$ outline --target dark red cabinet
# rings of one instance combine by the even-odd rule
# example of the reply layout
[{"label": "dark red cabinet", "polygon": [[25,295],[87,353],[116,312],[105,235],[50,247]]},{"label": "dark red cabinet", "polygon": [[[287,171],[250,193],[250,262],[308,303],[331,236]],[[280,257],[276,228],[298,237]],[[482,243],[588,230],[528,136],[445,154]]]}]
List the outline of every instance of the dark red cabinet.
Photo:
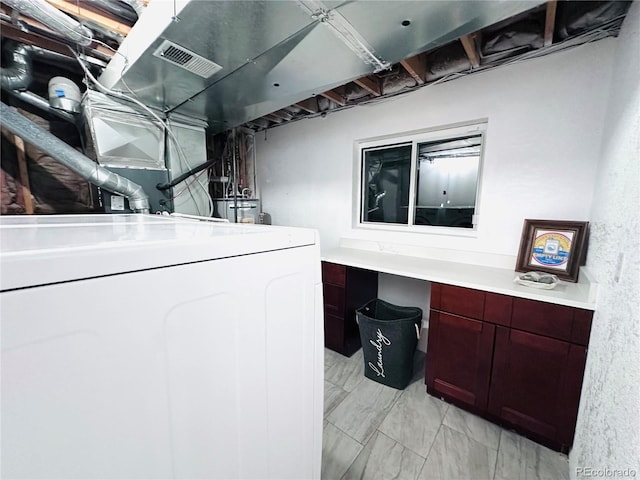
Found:
[{"label": "dark red cabinet", "polygon": [[488,410],[490,414],[515,426],[520,426],[537,437],[553,440],[562,446],[568,447],[572,444],[586,356],[586,348],[560,340],[504,327],[497,327]]},{"label": "dark red cabinet", "polygon": [[353,355],[361,346],[355,311],[369,301],[377,297],[378,279],[378,272],[327,262],[322,262],[324,309],[325,347],[347,356]]},{"label": "dark red cabinet", "polygon": [[591,311],[441,284],[432,284],[431,307],[425,375],[427,391],[492,420],[516,429],[536,440],[560,451],[567,451],[572,444],[579,402],[592,316]]},{"label": "dark red cabinet", "polygon": [[484,322],[442,312],[432,310],[429,323],[429,333],[427,350],[429,357],[427,361],[430,367],[427,371],[427,384],[435,391],[443,393],[475,409],[486,409],[491,369],[491,360],[494,337],[494,326]]}]

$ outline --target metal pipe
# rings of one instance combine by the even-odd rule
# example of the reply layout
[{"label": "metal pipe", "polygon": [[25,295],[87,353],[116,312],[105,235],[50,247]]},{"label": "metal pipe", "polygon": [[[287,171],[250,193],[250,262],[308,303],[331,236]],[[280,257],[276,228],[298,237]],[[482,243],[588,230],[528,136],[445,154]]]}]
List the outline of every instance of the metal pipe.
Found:
[{"label": "metal pipe", "polygon": [[127,197],[131,207],[135,212],[149,213],[149,203],[148,198],[141,186],[125,178],[110,171],[99,165],[47,131],[43,129],[0,101],[0,123],[7,129],[27,142],[31,144],[66,166],[93,184],[113,193]]},{"label": "metal pipe", "polygon": [[9,91],[10,94],[16,98],[22,101],[38,108],[43,111],[57,116],[75,125],[76,123],[76,117],[72,114],[52,107],[47,100],[29,91],[23,92],[13,91]]},{"label": "metal pipe", "polygon": [[54,30],[65,37],[83,46],[87,46],[92,43],[93,37],[91,30],[85,27],[75,20],[48,3],[44,0],[0,0],[13,9],[37,20]]},{"label": "metal pipe", "polygon": [[[68,64],[63,66],[73,67],[74,71],[77,71],[78,61],[75,57],[72,57],[48,50],[34,45],[30,45],[29,48],[32,60],[44,62],[59,66],[62,64]],[[107,63],[94,57],[83,55],[81,53],[80,57],[83,61],[102,68],[106,67]]]},{"label": "metal pipe", "polygon": [[7,67],[0,67],[0,85],[3,89],[12,90],[26,90],[30,84],[33,78],[32,73],[31,61],[28,47],[24,45],[11,42],[5,47],[10,56]]},{"label": "metal pipe", "polygon": [[174,187],[188,178],[211,166],[217,162],[217,158],[212,160],[209,160],[201,164],[182,174],[174,179],[170,182],[166,183],[160,183],[155,186],[159,190],[167,190]]},{"label": "metal pipe", "polygon": [[234,211],[234,223],[238,223],[238,216],[237,189],[238,185],[237,178],[237,155],[236,151],[237,147],[237,130],[234,126],[233,131],[233,158],[233,189]]}]

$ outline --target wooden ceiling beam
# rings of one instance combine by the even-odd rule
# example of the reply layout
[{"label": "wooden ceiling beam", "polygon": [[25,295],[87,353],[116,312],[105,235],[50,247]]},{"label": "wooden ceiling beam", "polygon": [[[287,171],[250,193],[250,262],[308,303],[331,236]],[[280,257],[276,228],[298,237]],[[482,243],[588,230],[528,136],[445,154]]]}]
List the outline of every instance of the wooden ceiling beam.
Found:
[{"label": "wooden ceiling beam", "polygon": [[269,114],[279,118],[283,120],[288,121],[292,119],[293,117],[292,115],[283,110],[279,110],[277,111],[271,112],[271,114]]},{"label": "wooden ceiling beam", "polygon": [[400,62],[403,67],[419,85],[423,85],[426,81],[426,54],[419,54],[415,56],[405,59]]},{"label": "wooden ceiling beam", "polygon": [[[2,21],[0,23],[2,31],[2,36],[28,45],[34,45],[41,48],[73,58],[71,51],[66,43],[52,39],[46,36],[33,32],[20,29],[9,23]],[[104,47],[98,45],[93,50],[91,55],[99,59],[107,61],[112,57],[113,52]],[[52,35],[57,35],[52,32]]]},{"label": "wooden ceiling beam", "polygon": [[98,25],[109,30],[125,36],[130,32],[131,27],[106,16],[80,6],[78,3],[65,0],[46,0],[46,1],[60,10],[73,15],[78,18],[93,22]]},{"label": "wooden ceiling beam", "polygon": [[24,201],[25,209],[25,214],[34,214],[34,205],[33,198],[31,193],[25,148],[24,142],[22,138],[14,134],[15,145],[17,150],[17,156],[18,160],[20,184],[22,189],[22,193]]},{"label": "wooden ceiling beam", "polygon": [[339,93],[334,89],[335,90],[331,90],[318,94],[321,96],[336,103],[341,106],[345,106],[346,104],[346,100],[344,96]]},{"label": "wooden ceiling beam", "polygon": [[50,51],[54,52],[73,58],[71,52],[66,44],[52,40],[46,37],[19,29],[13,25],[3,21],[1,22],[2,36],[28,45],[34,45]]},{"label": "wooden ceiling beam", "polygon": [[371,94],[377,97],[382,96],[382,91],[380,83],[376,77],[365,76],[355,80],[352,82],[364,89]]},{"label": "wooden ceiling beam", "polygon": [[299,108],[311,114],[318,113],[319,111],[316,98],[310,98],[293,104],[294,106]]},{"label": "wooden ceiling beam", "polygon": [[471,35],[465,35],[459,38],[467,56],[473,68],[478,68],[480,65],[480,60],[475,41],[475,36]]},{"label": "wooden ceiling beam", "polygon": [[283,122],[283,119],[280,118],[272,114],[267,114],[262,117],[268,120],[279,124]]},{"label": "wooden ceiling beam", "polygon": [[[26,30],[6,21],[1,21],[2,29],[2,36],[6,37],[19,42],[35,46],[74,58],[68,46],[72,42],[65,42],[61,35],[53,31],[45,25],[38,21],[30,17],[18,13],[17,20],[26,26]],[[109,61],[114,54],[113,51],[105,47],[94,42],[90,47],[93,51],[91,55],[102,60]],[[5,9],[5,5],[0,5],[0,11],[7,16],[12,16],[12,9]]]},{"label": "wooden ceiling beam", "polygon": [[555,24],[557,4],[556,0],[551,1],[547,2],[546,9],[545,27],[544,36],[544,47],[550,46],[553,42],[553,37],[555,28]]}]

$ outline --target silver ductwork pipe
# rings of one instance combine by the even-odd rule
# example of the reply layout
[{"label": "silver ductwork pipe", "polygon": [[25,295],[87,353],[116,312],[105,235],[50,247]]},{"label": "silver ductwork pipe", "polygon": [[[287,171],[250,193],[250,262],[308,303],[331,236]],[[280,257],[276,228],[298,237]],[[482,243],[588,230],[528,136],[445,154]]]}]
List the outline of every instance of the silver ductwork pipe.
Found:
[{"label": "silver ductwork pipe", "polygon": [[0,67],[0,84],[1,88],[11,90],[17,90],[22,91],[27,89],[32,80],[32,71],[29,48],[24,45],[11,42],[5,47],[6,51],[10,57],[7,61],[7,67]]},{"label": "silver ductwork pipe", "polygon": [[76,124],[76,117],[72,114],[62,110],[52,107],[47,100],[31,92],[27,91],[22,92],[18,91],[10,91],[9,93],[16,98],[24,102],[36,107],[45,112],[52,114],[73,124]]},{"label": "silver ductwork pipe", "polygon": [[141,14],[142,14],[146,7],[145,6],[140,0],[120,0],[124,3],[128,5],[132,8],[134,9],[138,16],[139,18]]},{"label": "silver ductwork pipe", "polygon": [[15,10],[39,21],[58,33],[82,46],[87,46],[91,44],[93,36],[91,31],[69,16],[59,10],[44,0],[0,0],[5,4]]},{"label": "silver ductwork pipe", "polygon": [[31,144],[66,166],[93,184],[113,193],[127,197],[130,206],[135,212],[149,213],[149,202],[146,194],[141,186],[102,167],[64,142],[18,113],[8,106],[0,102],[0,123],[4,127],[27,142]]}]

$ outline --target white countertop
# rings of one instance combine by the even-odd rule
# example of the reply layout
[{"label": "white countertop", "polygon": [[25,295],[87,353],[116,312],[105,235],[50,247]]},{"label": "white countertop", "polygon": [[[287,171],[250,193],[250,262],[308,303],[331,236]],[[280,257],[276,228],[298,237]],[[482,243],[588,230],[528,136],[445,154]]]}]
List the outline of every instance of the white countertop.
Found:
[{"label": "white countertop", "polygon": [[459,263],[434,259],[339,247],[322,252],[322,260],[335,263],[401,276],[513,296],[591,310],[596,310],[595,287],[582,274],[579,283],[561,282],[552,290],[542,290],[517,284],[513,282],[518,273],[512,270]]}]

